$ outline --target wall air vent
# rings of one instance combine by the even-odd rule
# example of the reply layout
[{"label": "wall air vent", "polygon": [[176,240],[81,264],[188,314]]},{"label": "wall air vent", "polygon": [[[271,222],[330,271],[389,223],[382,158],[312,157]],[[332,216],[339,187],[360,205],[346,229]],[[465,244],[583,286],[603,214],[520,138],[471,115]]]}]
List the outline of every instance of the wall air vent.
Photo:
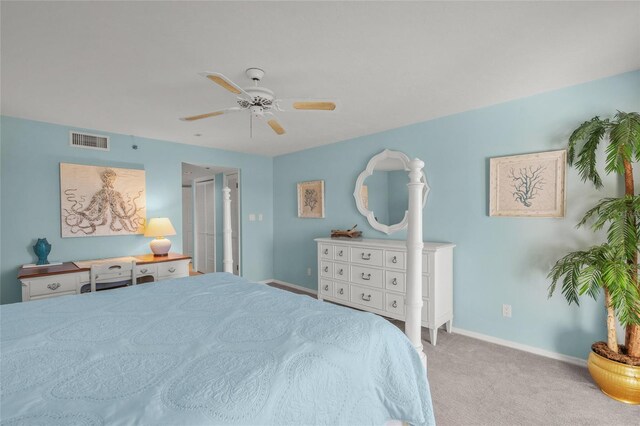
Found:
[{"label": "wall air vent", "polygon": [[110,147],[109,138],[108,136],[98,135],[70,131],[70,145],[75,147],[84,148],[96,149],[98,150],[109,151]]}]

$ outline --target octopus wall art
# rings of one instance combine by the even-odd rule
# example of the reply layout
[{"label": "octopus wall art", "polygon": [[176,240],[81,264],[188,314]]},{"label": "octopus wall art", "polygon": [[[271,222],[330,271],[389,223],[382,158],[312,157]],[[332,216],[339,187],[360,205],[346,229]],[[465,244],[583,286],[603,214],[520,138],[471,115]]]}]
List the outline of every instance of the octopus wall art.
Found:
[{"label": "octopus wall art", "polygon": [[79,165],[75,164],[60,163],[61,189],[61,221],[62,237],[73,237],[142,234],[144,230],[146,214],[145,183],[145,171],[141,170]]}]

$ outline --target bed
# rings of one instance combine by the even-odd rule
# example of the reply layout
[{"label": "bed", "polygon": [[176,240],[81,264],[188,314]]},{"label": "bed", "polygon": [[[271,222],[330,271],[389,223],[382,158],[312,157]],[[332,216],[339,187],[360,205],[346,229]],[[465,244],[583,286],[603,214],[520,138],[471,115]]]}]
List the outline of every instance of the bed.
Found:
[{"label": "bed", "polygon": [[1,372],[1,425],[33,424],[60,425],[139,424],[188,425],[213,424],[255,425],[270,424],[310,425],[314,424],[383,425],[389,420],[399,420],[416,425],[435,424],[424,365],[409,338],[383,318],[248,281],[227,273],[216,273],[79,295],[0,306]]}]

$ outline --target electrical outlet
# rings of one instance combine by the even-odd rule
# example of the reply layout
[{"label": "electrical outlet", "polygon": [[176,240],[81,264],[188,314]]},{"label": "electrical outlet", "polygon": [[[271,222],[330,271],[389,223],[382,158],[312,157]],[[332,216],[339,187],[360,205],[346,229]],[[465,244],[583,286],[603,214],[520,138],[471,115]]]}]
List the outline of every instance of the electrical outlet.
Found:
[{"label": "electrical outlet", "polygon": [[310,276],[311,276],[311,268],[307,268],[307,275]]},{"label": "electrical outlet", "polygon": [[263,221],[263,214],[261,213],[259,214],[258,215],[258,221]]},{"label": "electrical outlet", "polygon": [[256,215],[254,214],[249,214],[249,221],[255,221],[256,219]]},{"label": "electrical outlet", "polygon": [[511,305],[505,304],[503,304],[502,307],[502,313],[503,317],[510,318],[512,317],[512,309]]}]

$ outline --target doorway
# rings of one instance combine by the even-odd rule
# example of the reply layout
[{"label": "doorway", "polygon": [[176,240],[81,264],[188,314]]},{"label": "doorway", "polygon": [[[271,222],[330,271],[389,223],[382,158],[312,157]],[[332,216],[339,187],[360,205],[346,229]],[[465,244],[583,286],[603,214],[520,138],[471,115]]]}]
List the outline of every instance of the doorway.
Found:
[{"label": "doorway", "polygon": [[184,253],[192,257],[192,270],[202,273],[223,272],[224,239],[223,220],[224,211],[223,204],[223,188],[228,186],[230,190],[230,210],[232,267],[234,275],[241,275],[241,239],[240,210],[241,206],[240,195],[241,187],[239,169],[223,167],[182,163],[182,196],[183,224],[182,230],[183,248]]}]

